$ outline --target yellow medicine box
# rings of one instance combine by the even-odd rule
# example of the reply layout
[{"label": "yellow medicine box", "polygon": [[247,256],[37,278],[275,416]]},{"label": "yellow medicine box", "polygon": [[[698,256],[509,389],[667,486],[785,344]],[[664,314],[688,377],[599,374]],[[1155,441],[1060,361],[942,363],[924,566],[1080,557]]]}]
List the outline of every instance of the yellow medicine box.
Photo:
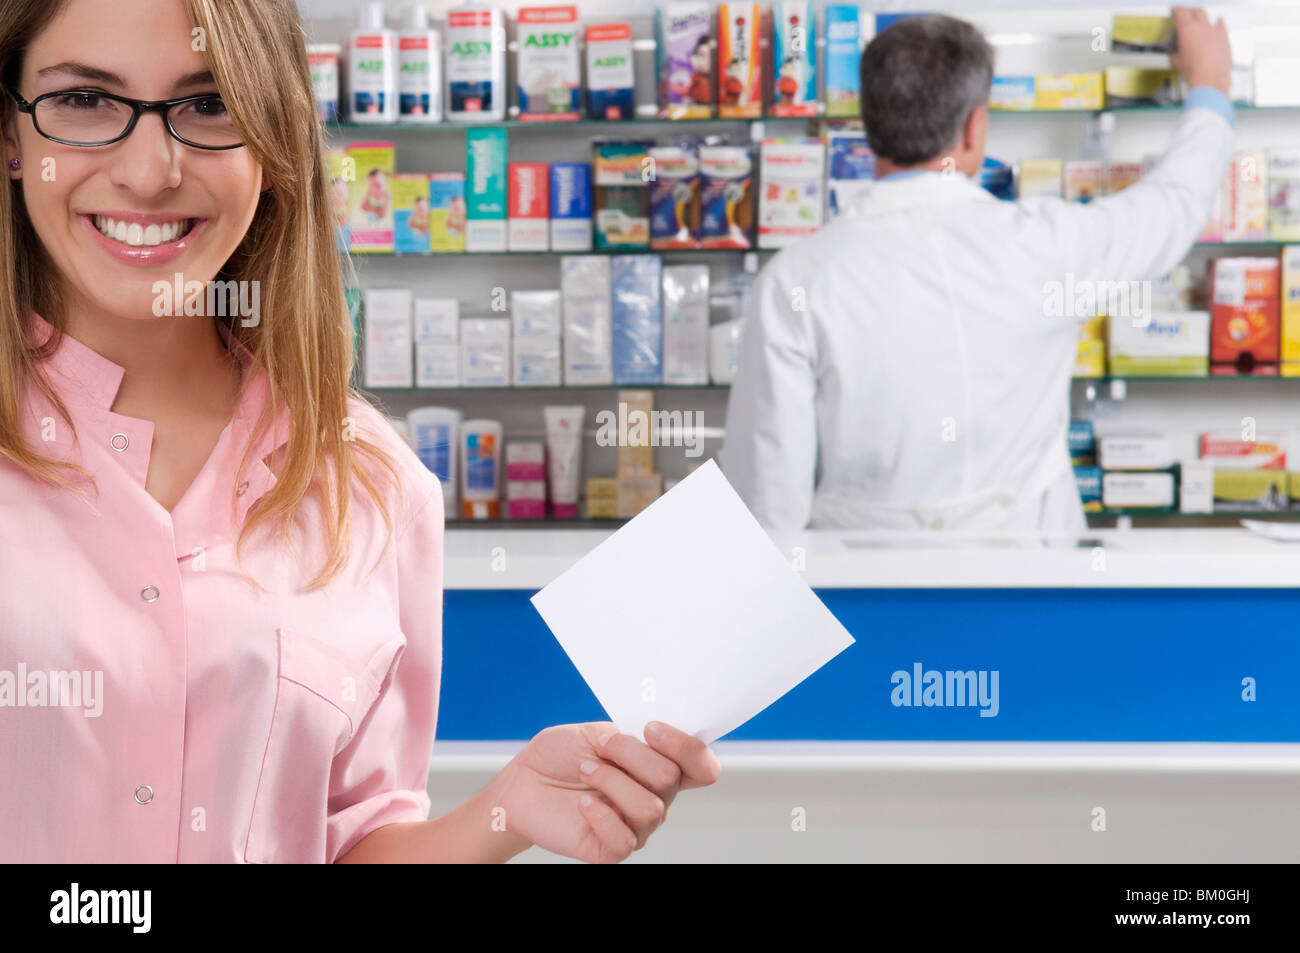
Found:
[{"label": "yellow medicine box", "polygon": [[1280,371],[1283,376],[1300,377],[1300,245],[1288,245],[1283,248],[1281,271],[1281,332]]},{"label": "yellow medicine box", "polygon": [[619,515],[617,511],[618,499],[618,480],[614,477],[589,477],[587,481],[587,518],[615,518]]},{"label": "yellow medicine box", "polygon": [[1084,378],[1101,377],[1105,375],[1106,359],[1106,345],[1104,341],[1092,339],[1078,341],[1077,348],[1076,361],[1071,375],[1076,378]]},{"label": "yellow medicine box", "polygon": [[1035,107],[1040,110],[1099,109],[1103,108],[1104,92],[1103,74],[1099,72],[1042,74],[1035,77]]}]

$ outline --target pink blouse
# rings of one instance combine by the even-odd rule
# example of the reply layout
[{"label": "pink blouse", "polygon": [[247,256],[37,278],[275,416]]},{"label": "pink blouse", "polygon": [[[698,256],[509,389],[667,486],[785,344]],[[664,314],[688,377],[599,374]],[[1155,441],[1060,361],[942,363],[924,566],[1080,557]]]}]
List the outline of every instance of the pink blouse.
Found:
[{"label": "pink blouse", "polygon": [[[33,387],[22,405],[27,438],[47,456],[77,461],[94,476],[100,493],[87,503],[71,492],[42,485],[0,457],[0,862],[332,862],[377,827],[428,817],[427,772],[434,740],[441,671],[443,500],[440,485],[379,412],[355,400],[349,408],[358,432],[383,445],[398,462],[402,487],[388,492],[395,533],[388,547],[381,513],[364,491],[354,494],[351,558],[342,573],[317,592],[296,592],[319,570],[325,549],[318,506],[304,503],[296,554],[274,543],[269,529],[245,543],[244,568],[266,591],[242,578],[233,547],[245,513],[276,481],[264,459],[285,444],[289,417],[284,411],[236,481],[240,457],[270,390],[266,372],[258,368],[245,398],[194,482],[170,513],[145,491],[154,424],[111,411],[124,370],[67,335],[44,367],[74,420],[77,438]],[[235,341],[246,372],[253,356]],[[42,342],[52,328],[37,317]]]}]

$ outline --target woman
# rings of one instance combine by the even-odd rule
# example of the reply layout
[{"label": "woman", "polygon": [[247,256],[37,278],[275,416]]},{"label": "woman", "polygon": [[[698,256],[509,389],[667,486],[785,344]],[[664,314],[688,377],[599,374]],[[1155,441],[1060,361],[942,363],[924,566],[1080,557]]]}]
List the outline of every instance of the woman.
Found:
[{"label": "woman", "polygon": [[503,861],[532,844],[589,861],[619,861],[645,842],[679,789],[713,782],[720,766],[705,744],[665,725],[643,742],[602,723],[553,727],[536,736],[484,790],[452,813],[429,821],[426,775],[434,734],[440,673],[442,490],[377,412],[348,390],[352,346],[302,35],[292,0],[6,0],[0,11],[4,167],[11,181],[0,194],[0,751],[0,861]]}]

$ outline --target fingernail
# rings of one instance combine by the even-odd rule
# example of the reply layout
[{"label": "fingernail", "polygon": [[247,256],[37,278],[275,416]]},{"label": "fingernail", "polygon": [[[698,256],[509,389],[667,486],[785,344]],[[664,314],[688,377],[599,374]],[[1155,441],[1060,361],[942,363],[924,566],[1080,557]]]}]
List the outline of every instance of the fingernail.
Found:
[{"label": "fingernail", "polygon": [[596,771],[599,766],[597,762],[590,760],[585,760],[580,764],[580,769],[583,774],[590,774]]},{"label": "fingernail", "polygon": [[647,737],[657,740],[663,731],[665,726],[661,723],[656,721],[646,723],[645,730]]},{"label": "fingernail", "polygon": [[581,805],[585,807],[590,806],[593,802],[593,798],[589,795],[583,795],[580,799]]},{"label": "fingernail", "polygon": [[604,735],[603,735],[598,738],[598,745],[605,746],[615,735],[615,733],[609,733]]}]

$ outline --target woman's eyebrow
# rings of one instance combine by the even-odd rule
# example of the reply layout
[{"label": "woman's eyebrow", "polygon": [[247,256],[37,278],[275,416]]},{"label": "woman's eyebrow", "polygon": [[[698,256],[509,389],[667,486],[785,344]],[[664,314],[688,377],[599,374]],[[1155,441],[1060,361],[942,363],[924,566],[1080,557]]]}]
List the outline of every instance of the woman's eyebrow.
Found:
[{"label": "woman's eyebrow", "polygon": [[215,83],[212,71],[205,69],[187,75],[180,78],[174,83],[175,88],[182,88],[203,85],[210,85]]},{"label": "woman's eyebrow", "polygon": [[[65,62],[36,71],[39,78],[52,74],[61,73],[72,75],[82,79],[123,87],[127,85],[123,78],[112,72],[82,63],[74,62]],[[212,73],[208,68],[180,77],[174,84],[174,88],[185,88],[215,83]]]},{"label": "woman's eyebrow", "polygon": [[76,76],[83,79],[121,86],[125,85],[123,79],[114,73],[81,63],[73,62],[64,62],[37,71],[37,77],[43,77],[56,73],[64,73]]}]

